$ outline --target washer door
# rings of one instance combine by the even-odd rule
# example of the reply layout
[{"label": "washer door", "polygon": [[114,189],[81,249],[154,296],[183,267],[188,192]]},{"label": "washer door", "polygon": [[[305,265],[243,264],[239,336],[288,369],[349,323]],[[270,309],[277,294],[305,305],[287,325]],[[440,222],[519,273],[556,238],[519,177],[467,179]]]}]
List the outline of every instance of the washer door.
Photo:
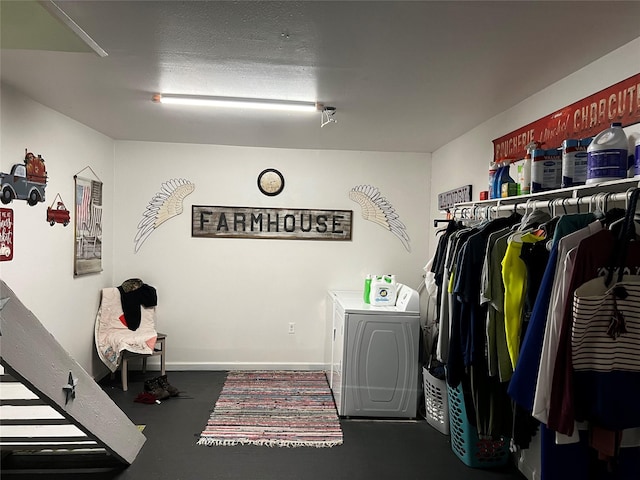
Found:
[{"label": "washer door", "polygon": [[345,415],[360,416],[412,418],[416,416],[418,376],[418,347],[419,321],[418,317],[391,317],[384,315],[349,314],[348,319],[346,360],[343,373],[345,377],[344,406]]}]

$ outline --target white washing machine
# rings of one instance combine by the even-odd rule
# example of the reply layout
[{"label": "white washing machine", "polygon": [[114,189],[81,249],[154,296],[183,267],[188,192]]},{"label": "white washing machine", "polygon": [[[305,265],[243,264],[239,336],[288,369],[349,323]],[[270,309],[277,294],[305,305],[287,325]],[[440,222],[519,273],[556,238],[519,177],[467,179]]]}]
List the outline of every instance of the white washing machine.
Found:
[{"label": "white washing machine", "polygon": [[329,291],[329,310],[331,317],[327,320],[333,324],[331,343],[331,361],[329,379],[339,416],[406,418],[415,418],[417,414],[417,402],[419,387],[419,339],[420,325],[418,292],[405,285],[399,287],[396,306],[374,306],[364,303],[361,291]]}]

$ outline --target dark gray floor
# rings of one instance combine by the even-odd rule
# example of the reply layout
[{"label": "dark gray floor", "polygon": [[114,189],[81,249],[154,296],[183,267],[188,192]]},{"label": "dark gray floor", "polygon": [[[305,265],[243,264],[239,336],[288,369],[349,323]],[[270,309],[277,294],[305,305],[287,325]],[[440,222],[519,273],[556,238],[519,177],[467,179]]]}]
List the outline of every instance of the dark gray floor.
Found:
[{"label": "dark gray floor", "polygon": [[[134,399],[143,389],[143,381],[158,374],[132,372],[128,392],[123,392],[118,381],[103,380],[103,388],[135,424],[146,425],[144,432],[147,441],[134,463],[126,469],[107,469],[103,471],[34,475],[30,474],[9,474],[7,468],[2,469],[2,479],[21,478],[104,480],[110,479],[129,480],[193,480],[216,479],[261,480],[355,480],[386,479],[419,480],[478,479],[523,480],[523,476],[513,466],[497,470],[472,469],[464,465],[451,450],[448,438],[434,429],[424,420],[412,422],[378,421],[349,419],[341,421],[344,438],[343,445],[330,448],[286,448],[253,446],[211,447],[195,445],[225,381],[226,372],[169,372],[169,382],[183,392],[180,397],[167,400],[160,405],[135,404]],[[21,466],[10,461],[5,459],[3,466]]]}]

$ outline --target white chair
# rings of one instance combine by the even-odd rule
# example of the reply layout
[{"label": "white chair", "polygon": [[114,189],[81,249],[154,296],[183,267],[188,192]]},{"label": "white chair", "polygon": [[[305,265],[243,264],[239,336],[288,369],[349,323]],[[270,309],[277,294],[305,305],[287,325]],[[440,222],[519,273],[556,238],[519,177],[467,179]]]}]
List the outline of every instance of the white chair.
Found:
[{"label": "white chair", "polygon": [[125,350],[122,352],[121,365],[121,374],[123,391],[128,391],[128,364],[130,360],[142,358],[142,372],[146,374],[147,357],[160,356],[161,375],[166,375],[166,361],[165,357],[166,349],[166,334],[158,333],[156,339],[156,343],[153,352],[150,354],[138,354]]},{"label": "white chair", "polygon": [[102,297],[95,324],[95,342],[98,355],[103,362],[113,374],[121,365],[123,390],[128,391],[128,375],[129,361],[141,357],[143,372],[146,372],[146,361],[148,357],[160,356],[161,374],[164,375],[166,371],[166,334],[156,332],[156,307],[145,308],[141,306],[141,317],[139,327],[133,331],[126,326],[119,289],[111,287],[102,289]]}]

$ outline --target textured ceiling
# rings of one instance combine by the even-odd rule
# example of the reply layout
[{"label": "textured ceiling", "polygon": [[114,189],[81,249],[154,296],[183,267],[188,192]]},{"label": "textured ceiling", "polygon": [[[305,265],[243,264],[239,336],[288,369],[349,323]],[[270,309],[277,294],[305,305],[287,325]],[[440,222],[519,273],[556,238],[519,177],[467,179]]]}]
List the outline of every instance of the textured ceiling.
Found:
[{"label": "textured ceiling", "polygon": [[[115,139],[299,148],[429,152],[615,49],[640,36],[640,2],[432,1],[325,1],[284,2],[60,1],[55,3],[109,54],[103,57],[58,45],[69,31],[36,27],[34,15],[16,30],[50,35],[44,41],[5,34],[6,26],[16,22],[7,1],[0,2],[3,30],[0,67],[1,80],[36,100]],[[319,101],[337,107],[336,122],[320,128],[320,115],[202,109],[153,104],[150,97],[157,92]],[[46,2],[19,2],[37,7]]]}]

